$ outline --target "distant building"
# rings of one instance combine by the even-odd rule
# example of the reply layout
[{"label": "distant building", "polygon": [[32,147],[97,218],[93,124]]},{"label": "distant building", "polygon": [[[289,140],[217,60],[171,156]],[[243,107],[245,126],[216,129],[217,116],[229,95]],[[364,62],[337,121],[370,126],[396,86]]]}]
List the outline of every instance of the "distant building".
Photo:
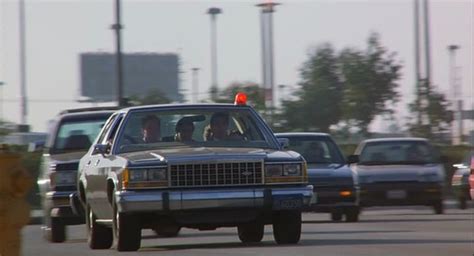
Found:
[{"label": "distant building", "polygon": [[[150,93],[158,90],[173,102],[181,102],[184,98],[179,92],[180,83],[179,74],[179,60],[178,55],[174,54],[140,53],[123,53],[123,93],[124,97],[136,96],[141,97]],[[89,98],[92,101],[99,102],[116,101],[116,86],[117,82],[116,69],[116,58],[115,54],[109,53],[84,53],[80,55],[81,92],[81,96]]]}]

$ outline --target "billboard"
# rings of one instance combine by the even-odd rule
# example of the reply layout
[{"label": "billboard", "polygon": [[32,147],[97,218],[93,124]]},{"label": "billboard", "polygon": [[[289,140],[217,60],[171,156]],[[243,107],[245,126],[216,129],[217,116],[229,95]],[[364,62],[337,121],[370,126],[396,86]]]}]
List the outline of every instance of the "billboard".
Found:
[{"label": "billboard", "polygon": [[[174,54],[140,53],[124,53],[122,58],[123,64],[123,93],[124,97],[136,96],[141,97],[151,92],[158,90],[173,102],[181,102],[184,98],[179,92],[179,60],[178,55]],[[81,96],[90,98],[92,101],[99,102],[115,101],[117,89],[116,62],[116,55],[113,53],[81,53],[80,58]]]}]

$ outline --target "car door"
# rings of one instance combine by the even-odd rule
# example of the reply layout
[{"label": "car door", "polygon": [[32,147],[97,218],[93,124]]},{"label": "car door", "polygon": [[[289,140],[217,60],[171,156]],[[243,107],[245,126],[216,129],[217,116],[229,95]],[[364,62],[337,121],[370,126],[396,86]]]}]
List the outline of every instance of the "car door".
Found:
[{"label": "car door", "polygon": [[[99,218],[110,219],[112,216],[113,210],[107,196],[107,181],[111,171],[124,165],[123,164],[120,159],[110,152],[103,154],[95,154],[95,157],[91,164],[93,170],[93,175],[88,178],[93,182],[94,190],[94,211]],[[113,121],[103,138],[98,143],[105,145],[109,145],[111,150],[117,132],[124,115],[119,114]]]},{"label": "car door", "polygon": [[[100,203],[100,193],[101,188],[98,176],[98,167],[100,162],[103,157],[101,154],[92,149],[87,153],[88,159],[85,159],[83,170],[86,187],[86,194],[87,202],[94,210]],[[114,113],[106,123],[104,127],[93,145],[103,144],[106,142],[106,138],[112,128],[116,122],[119,115]]]}]

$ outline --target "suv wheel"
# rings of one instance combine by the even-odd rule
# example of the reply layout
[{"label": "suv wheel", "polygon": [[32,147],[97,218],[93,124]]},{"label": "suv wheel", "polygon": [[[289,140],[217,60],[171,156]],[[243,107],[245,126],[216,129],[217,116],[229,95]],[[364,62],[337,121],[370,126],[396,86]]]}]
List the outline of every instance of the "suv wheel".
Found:
[{"label": "suv wheel", "polygon": [[113,208],[114,212],[113,225],[113,231],[116,241],[117,251],[136,251],[140,248],[141,242],[141,228],[135,216],[129,215],[122,213],[118,212],[117,206],[114,201]]},{"label": "suv wheel", "polygon": [[66,239],[66,228],[64,224],[62,224],[60,220],[55,218],[51,218],[50,216],[46,216],[45,219],[44,236],[47,241],[55,243],[61,243],[65,241]]},{"label": "suv wheel", "polygon": [[443,202],[442,201],[438,201],[434,203],[433,206],[434,210],[436,214],[443,214],[444,212]]},{"label": "suv wheel", "polygon": [[342,220],[342,216],[343,216],[341,212],[338,212],[334,211],[336,212],[331,212],[331,220],[334,221],[340,221]]},{"label": "suv wheel", "polygon": [[301,211],[278,211],[273,214],[273,232],[275,241],[279,244],[295,244],[299,242],[301,234],[301,226],[302,222],[301,215]]},{"label": "suv wheel", "polygon": [[357,222],[359,220],[359,216],[360,212],[358,208],[357,207],[346,209],[344,212],[346,222]]},{"label": "suv wheel", "polygon": [[253,221],[253,222],[242,224],[237,227],[238,231],[238,235],[241,242],[246,243],[254,243],[259,242],[263,239],[264,231],[264,224],[261,222],[257,221]]},{"label": "suv wheel", "polygon": [[111,247],[113,242],[113,238],[112,229],[108,227],[101,225],[96,222],[96,218],[90,206],[88,205],[86,206],[87,210],[85,215],[86,221],[86,226],[88,234],[87,238],[88,244],[91,249],[107,249]]},{"label": "suv wheel", "polygon": [[465,196],[461,196],[458,198],[459,204],[459,209],[463,209],[463,210],[467,208],[467,200]]}]

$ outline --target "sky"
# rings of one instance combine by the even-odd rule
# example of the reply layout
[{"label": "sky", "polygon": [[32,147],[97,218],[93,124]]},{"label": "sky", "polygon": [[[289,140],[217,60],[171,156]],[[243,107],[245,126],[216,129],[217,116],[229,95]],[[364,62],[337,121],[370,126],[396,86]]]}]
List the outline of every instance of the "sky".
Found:
[{"label": "sky", "polygon": [[[197,1],[123,0],[123,52],[143,52],[178,53],[182,61],[181,87],[186,98],[190,100],[191,68],[200,67],[199,84],[201,92],[207,92],[210,84],[210,21],[206,11],[208,7],[220,7],[223,11],[217,22],[218,43],[219,87],[224,87],[235,81],[250,81],[261,82],[261,51],[259,9],[254,5],[262,1]],[[275,75],[275,85],[287,85],[285,90],[276,92],[276,98],[283,98],[296,89],[299,79],[299,70],[311,48],[328,41],[338,50],[348,47],[365,48],[368,35],[373,31],[380,34],[382,43],[389,51],[397,53],[397,58],[403,65],[399,91],[402,95],[401,101],[395,106],[398,122],[402,124],[409,115],[406,105],[414,99],[414,55],[413,0],[323,0],[301,1],[282,0],[274,15]],[[114,21],[114,0],[26,0],[27,76],[27,95],[29,99],[27,122],[32,125],[32,131],[46,131],[48,121],[64,108],[89,107],[91,103],[78,103],[80,82],[79,73],[79,53],[96,51],[111,52],[115,51],[114,36],[110,26]],[[449,58],[447,46],[453,43],[460,46],[456,56],[465,108],[474,107],[473,61],[474,57],[474,0],[430,0],[432,79],[437,89],[445,93],[449,93]],[[0,0],[0,80],[6,84],[0,87],[0,119],[20,123],[20,103],[18,23],[18,0]],[[384,130],[388,126],[379,117],[370,128],[374,131]]]}]

